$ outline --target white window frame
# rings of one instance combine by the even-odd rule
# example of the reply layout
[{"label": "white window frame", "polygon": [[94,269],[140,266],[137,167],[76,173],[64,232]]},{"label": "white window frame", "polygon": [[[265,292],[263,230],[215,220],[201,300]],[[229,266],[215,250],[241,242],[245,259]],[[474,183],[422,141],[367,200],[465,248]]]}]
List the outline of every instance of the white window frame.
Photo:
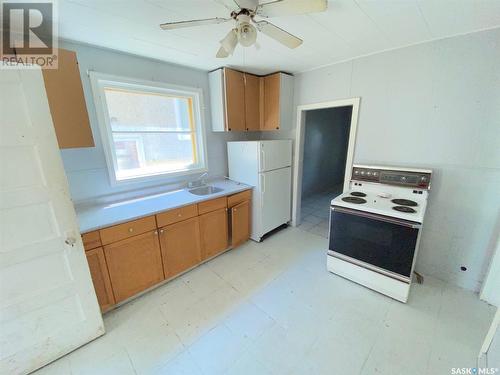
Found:
[{"label": "white window frame", "polygon": [[[202,89],[168,84],[164,83],[130,78],[95,72],[91,71],[89,74],[101,137],[111,186],[141,182],[152,182],[167,178],[184,176],[208,171],[207,164],[207,158],[205,128],[202,114],[203,108],[203,94]],[[116,155],[114,151],[114,146],[110,121],[104,91],[107,87],[157,93],[177,96],[191,98],[193,105],[193,110],[194,124],[196,137],[197,155],[200,167],[196,168],[170,172],[161,172],[159,173],[119,180],[115,177],[118,169]]]}]

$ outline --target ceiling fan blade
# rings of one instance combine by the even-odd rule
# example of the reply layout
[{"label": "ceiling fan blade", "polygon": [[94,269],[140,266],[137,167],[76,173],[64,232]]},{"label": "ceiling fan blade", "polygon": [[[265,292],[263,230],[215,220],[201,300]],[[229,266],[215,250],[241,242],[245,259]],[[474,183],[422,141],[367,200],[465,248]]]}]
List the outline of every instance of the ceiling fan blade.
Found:
[{"label": "ceiling fan blade", "polygon": [[276,0],[274,1],[270,1],[259,5],[256,12],[259,16],[267,18],[270,17],[296,15],[326,11],[328,4],[327,0]]},{"label": "ceiling fan blade", "polygon": [[216,55],[217,58],[225,58],[229,57],[229,53],[221,46],[218,51]]},{"label": "ceiling fan blade", "polygon": [[239,10],[239,6],[237,2],[234,0],[215,0],[215,2],[225,7],[227,10],[231,11],[235,11]]},{"label": "ceiling fan blade", "polygon": [[259,1],[257,0],[232,0],[242,9],[247,9],[255,11],[259,5]]},{"label": "ceiling fan blade", "polygon": [[160,24],[160,28],[164,30],[170,30],[174,29],[192,27],[205,25],[218,24],[233,20],[230,18],[221,18],[217,17],[217,18],[202,19],[196,20],[183,21],[166,23]]},{"label": "ceiling fan blade", "polygon": [[286,46],[293,49],[299,46],[304,42],[299,38],[272,24],[266,21],[261,21],[256,23],[258,30]]}]

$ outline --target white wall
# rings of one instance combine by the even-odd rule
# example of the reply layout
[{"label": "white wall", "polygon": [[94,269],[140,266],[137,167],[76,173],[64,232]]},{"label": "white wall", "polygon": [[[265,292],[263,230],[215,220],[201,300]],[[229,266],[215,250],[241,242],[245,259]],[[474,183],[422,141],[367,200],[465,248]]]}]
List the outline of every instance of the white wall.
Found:
[{"label": "white wall", "polygon": [[[491,304],[496,306],[500,309],[500,235],[498,231],[497,234],[496,249],[492,257],[490,265],[481,290],[480,298]],[[500,341],[498,344],[500,345]]]},{"label": "white wall", "polygon": [[[357,141],[354,160],[359,163],[412,166],[434,169],[432,186],[417,268],[422,274],[429,274],[469,289],[478,290],[485,274],[494,245],[493,234],[500,229],[499,209],[500,197],[500,29],[496,29],[414,46],[357,59],[297,75],[295,81],[295,104],[307,104],[352,97],[361,97]],[[292,130],[272,136],[294,138],[296,132]],[[462,264],[468,268],[466,272],[459,271]]]},{"label": "white wall", "polygon": [[86,45],[63,41],[60,47],[77,52],[83,86],[95,144],[95,148],[66,149],[61,151],[66,173],[68,177],[72,198],[76,202],[90,200],[121,192],[135,191],[139,192],[146,188],[153,186],[162,186],[167,183],[182,181],[186,178],[168,179],[152,183],[134,183],[112,187],[109,182],[107,168],[103,150],[89,78],[87,74],[88,70],[128,77],[157,81],[199,88],[203,90],[205,107],[202,114],[206,130],[207,138],[208,166],[210,175],[223,175],[227,173],[227,163],[226,140],[233,140],[246,139],[258,135],[241,133],[215,133],[211,131],[210,108],[210,99],[208,95],[208,72],[157,61],[132,55]]}]

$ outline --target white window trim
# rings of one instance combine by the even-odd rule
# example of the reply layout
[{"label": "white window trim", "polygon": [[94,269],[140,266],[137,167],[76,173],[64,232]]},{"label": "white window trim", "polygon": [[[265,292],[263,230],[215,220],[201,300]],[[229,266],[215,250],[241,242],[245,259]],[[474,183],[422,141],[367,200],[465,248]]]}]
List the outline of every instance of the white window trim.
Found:
[{"label": "white window trim", "polygon": [[[168,84],[164,83],[123,77],[90,71],[89,73],[100,133],[106,161],[110,183],[112,186],[143,182],[152,182],[164,179],[206,172],[208,171],[207,164],[207,157],[205,127],[202,113],[204,109],[202,89]],[[164,172],[152,175],[121,180],[117,180],[116,176],[117,166],[116,156],[113,150],[113,140],[107,106],[104,94],[104,87],[109,86],[117,87],[127,89],[136,89],[140,90],[147,87],[150,91],[167,94],[182,95],[192,98],[193,102],[193,113],[197,137],[198,155],[202,167],[198,168],[172,172]]]}]

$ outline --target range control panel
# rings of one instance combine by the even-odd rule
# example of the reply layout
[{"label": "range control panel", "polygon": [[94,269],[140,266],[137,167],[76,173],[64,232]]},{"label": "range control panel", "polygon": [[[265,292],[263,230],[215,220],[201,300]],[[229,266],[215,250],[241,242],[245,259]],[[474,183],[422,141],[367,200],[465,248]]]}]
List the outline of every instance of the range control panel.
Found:
[{"label": "range control panel", "polygon": [[397,170],[385,169],[373,167],[364,167],[354,166],[352,173],[352,180],[363,181],[393,185],[412,188],[425,189],[430,189],[431,173],[427,172],[420,172]]}]

